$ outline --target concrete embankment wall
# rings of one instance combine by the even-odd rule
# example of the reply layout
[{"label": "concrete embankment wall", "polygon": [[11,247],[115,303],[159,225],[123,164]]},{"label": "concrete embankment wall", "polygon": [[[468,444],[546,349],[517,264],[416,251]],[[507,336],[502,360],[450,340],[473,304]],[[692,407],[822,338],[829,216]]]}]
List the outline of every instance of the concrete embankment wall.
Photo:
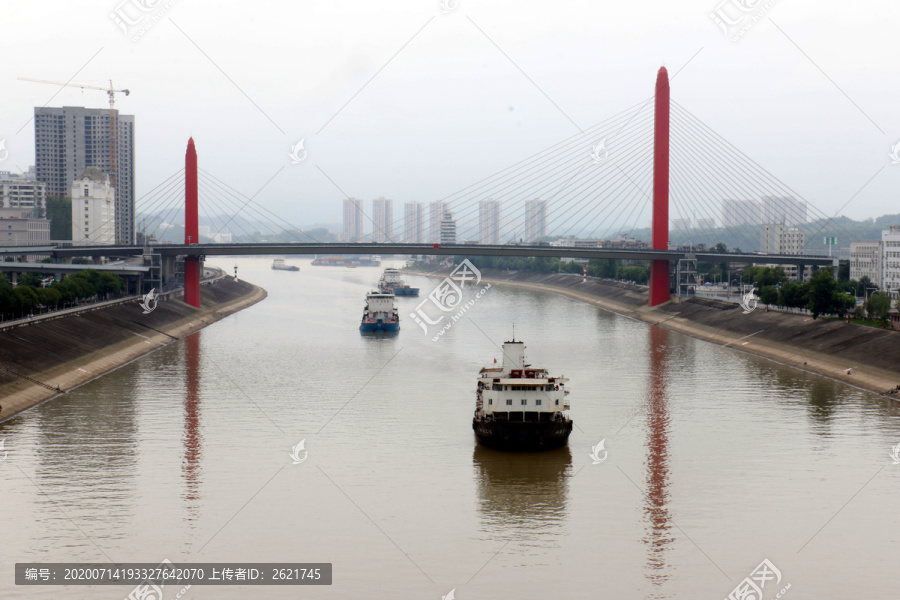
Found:
[{"label": "concrete embankment wall", "polygon": [[194,309],[178,298],[162,302],[150,314],[144,314],[138,302],[113,306],[0,330],[0,421],[8,419],[13,415],[194,332],[209,324],[266,298],[266,291],[249,283],[226,277],[201,288],[201,309]]},{"label": "concrete embankment wall", "polygon": [[[738,304],[713,300],[695,299],[680,302],[674,301],[655,308],[647,308],[647,287],[588,278],[584,283],[581,276],[565,274],[540,274],[483,270],[483,278],[487,282],[549,291],[569,296],[612,311],[738,351],[742,351],[877,392],[882,393],[900,384],[900,331],[873,328],[837,320],[813,319],[809,316],[771,311],[767,312],[762,305],[746,315]],[[447,274],[443,271],[432,274],[438,278]],[[900,401],[900,393],[889,396]]]}]

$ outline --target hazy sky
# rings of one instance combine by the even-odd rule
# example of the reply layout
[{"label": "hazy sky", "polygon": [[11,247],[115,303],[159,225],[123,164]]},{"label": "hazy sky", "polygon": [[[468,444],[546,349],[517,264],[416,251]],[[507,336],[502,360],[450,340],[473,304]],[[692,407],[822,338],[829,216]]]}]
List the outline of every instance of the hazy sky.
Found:
[{"label": "hazy sky", "polygon": [[[297,225],[340,220],[342,192],[365,199],[367,213],[375,196],[429,202],[456,191],[651,96],[658,66],[681,72],[673,81],[671,97],[826,213],[862,218],[900,211],[897,200],[900,164],[892,164],[889,152],[900,140],[900,63],[897,59],[898,2],[712,0],[556,2],[447,0],[444,13],[438,0],[395,1],[205,2],[194,0],[4,1],[0,7],[1,137],[9,153],[0,169],[16,171],[34,163],[32,114],[34,105],[107,107],[106,94],[17,81],[17,76],[100,85],[110,78],[133,93],[118,98],[118,108],[136,116],[138,198],[182,167],[187,137],[195,137],[201,166],[250,196],[271,180],[256,200]],[[727,37],[709,15],[718,9],[725,18],[753,24],[737,42]],[[307,159],[293,165],[288,152],[304,138]],[[136,23],[127,36],[111,15]]]}]

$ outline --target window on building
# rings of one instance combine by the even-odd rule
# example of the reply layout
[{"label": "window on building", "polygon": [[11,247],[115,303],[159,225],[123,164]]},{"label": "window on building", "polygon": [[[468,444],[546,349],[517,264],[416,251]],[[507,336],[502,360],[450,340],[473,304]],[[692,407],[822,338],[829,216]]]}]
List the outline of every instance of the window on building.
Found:
[{"label": "window on building", "polygon": [[506,401],[506,405],[511,406],[512,404],[512,399],[507,399]]},{"label": "window on building", "polygon": [[527,399],[522,399],[521,401],[521,405],[524,406],[528,405],[527,404]]},{"label": "window on building", "polygon": [[542,405],[542,401],[541,399],[537,399],[535,403],[537,407]]},{"label": "window on building", "polygon": [[488,403],[490,405],[492,405],[492,400],[493,399],[489,398]]}]

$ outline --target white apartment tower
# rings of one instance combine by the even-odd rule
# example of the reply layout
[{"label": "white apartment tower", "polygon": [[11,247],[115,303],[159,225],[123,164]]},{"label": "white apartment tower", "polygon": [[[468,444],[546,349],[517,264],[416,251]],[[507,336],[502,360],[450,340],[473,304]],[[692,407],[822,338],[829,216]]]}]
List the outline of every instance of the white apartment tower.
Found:
[{"label": "white apartment tower", "polygon": [[72,240],[75,244],[88,245],[111,245],[116,243],[116,218],[115,190],[111,185],[109,176],[96,167],[89,167],[71,184],[72,216]]},{"label": "white apartment tower", "polygon": [[373,241],[378,242],[384,242],[393,241],[393,201],[382,197],[373,200]]},{"label": "white apartment tower", "polygon": [[453,214],[449,212],[444,212],[442,215],[440,227],[440,244],[455,244],[457,236],[456,226],[456,222],[453,218]]},{"label": "white apartment tower", "polygon": [[362,200],[354,198],[347,198],[343,200],[343,227],[342,238],[344,242],[357,242],[361,240],[363,236],[363,225],[364,213]]},{"label": "white apartment tower", "polygon": [[500,243],[501,236],[500,227],[500,202],[491,198],[486,200],[481,200],[479,204],[479,221],[480,243],[496,245]]},{"label": "white apartment tower", "polygon": [[547,201],[537,199],[525,202],[525,242],[534,242],[547,235]]},{"label": "white apartment tower", "polygon": [[408,202],[404,204],[404,232],[403,241],[406,243],[424,243],[424,204],[420,202]]},{"label": "white apartment tower", "polygon": [[430,202],[429,209],[429,222],[428,243],[439,243],[441,236],[441,224],[443,213],[449,210],[449,204],[441,201]]},{"label": "white apartment tower", "polygon": [[26,174],[22,174],[0,171],[0,208],[31,209],[33,217],[41,218],[46,216],[46,185],[35,180],[33,171]]}]

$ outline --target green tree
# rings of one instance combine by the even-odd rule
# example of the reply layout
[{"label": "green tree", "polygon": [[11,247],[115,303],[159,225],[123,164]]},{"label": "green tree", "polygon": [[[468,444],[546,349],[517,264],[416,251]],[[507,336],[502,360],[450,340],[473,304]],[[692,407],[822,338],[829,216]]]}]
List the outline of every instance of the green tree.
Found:
[{"label": "green tree", "polygon": [[778,304],[779,298],[779,291],[773,285],[769,285],[761,288],[759,294],[761,302],[768,305],[773,304]]},{"label": "green tree", "polygon": [[32,287],[26,286],[17,286],[15,289],[15,294],[18,298],[19,309],[20,315],[31,311],[38,303],[38,299],[36,291]]},{"label": "green tree", "polygon": [[32,273],[27,272],[25,273],[21,273],[18,278],[18,285],[23,286],[40,287],[41,283],[41,279],[39,275]]},{"label": "green tree", "polygon": [[816,271],[811,278],[808,299],[808,307],[815,319],[821,314],[835,313],[842,316],[855,302],[855,298],[851,298],[848,294],[842,291],[835,280],[831,268],[823,268]]},{"label": "green tree", "polygon": [[865,304],[865,309],[869,319],[882,321],[887,319],[889,315],[891,302],[888,294],[879,291],[871,294],[868,298]]}]

